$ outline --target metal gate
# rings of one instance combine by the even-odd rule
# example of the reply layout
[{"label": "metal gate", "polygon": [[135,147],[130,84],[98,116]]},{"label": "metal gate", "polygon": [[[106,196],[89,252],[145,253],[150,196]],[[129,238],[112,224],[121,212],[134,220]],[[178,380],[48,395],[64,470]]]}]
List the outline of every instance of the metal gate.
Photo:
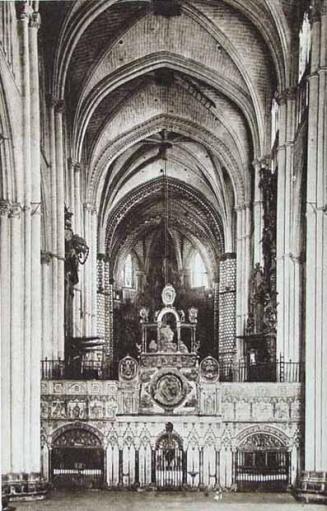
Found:
[{"label": "metal gate", "polygon": [[176,489],[180,489],[184,483],[186,477],[185,454],[179,441],[174,435],[167,433],[158,440],[155,453],[155,479],[156,487],[162,489],[167,489],[171,490]]},{"label": "metal gate", "polygon": [[104,451],[101,446],[100,440],[91,432],[77,429],[73,430],[69,430],[60,435],[54,442],[50,460],[50,476],[53,486],[57,488],[102,488],[104,480]]},{"label": "metal gate", "polygon": [[241,451],[237,452],[236,456],[235,471],[235,476],[237,487],[239,491],[286,491],[290,477],[289,473],[290,469],[290,453],[285,450],[269,450],[263,451],[259,450],[249,451]]}]

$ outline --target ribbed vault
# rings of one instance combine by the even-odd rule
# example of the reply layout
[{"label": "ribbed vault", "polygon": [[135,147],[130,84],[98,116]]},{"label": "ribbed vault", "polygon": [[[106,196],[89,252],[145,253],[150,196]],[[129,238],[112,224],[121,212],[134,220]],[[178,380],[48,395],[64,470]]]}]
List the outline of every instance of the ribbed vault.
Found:
[{"label": "ribbed vault", "polygon": [[[235,209],[246,208],[253,199],[253,160],[263,158],[270,150],[270,127],[266,120],[270,112],[273,93],[286,87],[289,80],[289,62],[290,30],[280,1],[270,2],[266,0],[180,1],[180,15],[160,15],[154,10],[152,0],[98,0],[70,2],[63,15],[57,16],[57,49],[52,61],[52,91],[56,99],[64,99],[71,146],[71,158],[82,166],[81,191],[85,202],[95,208],[98,214],[98,250],[107,252],[113,259],[131,250],[137,242],[160,227],[161,182],[164,171],[170,184],[170,224],[172,240],[184,235],[193,244],[199,243],[214,267],[223,251],[235,251],[236,216]],[[288,13],[297,7],[293,0],[288,7]],[[49,28],[49,37],[53,42],[54,30]]]},{"label": "ribbed vault", "polygon": [[[196,246],[201,247],[208,267],[213,274],[216,270],[220,255],[224,252],[224,240],[222,223],[220,218],[207,199],[200,192],[196,192],[192,187],[175,179],[162,177],[134,189],[123,198],[112,211],[107,223],[105,246],[107,253],[114,264],[124,259],[140,240],[144,240],[154,231],[162,229],[163,222],[168,214],[168,228],[172,237],[181,236],[189,240]],[[168,211],[166,201],[168,195]]]}]

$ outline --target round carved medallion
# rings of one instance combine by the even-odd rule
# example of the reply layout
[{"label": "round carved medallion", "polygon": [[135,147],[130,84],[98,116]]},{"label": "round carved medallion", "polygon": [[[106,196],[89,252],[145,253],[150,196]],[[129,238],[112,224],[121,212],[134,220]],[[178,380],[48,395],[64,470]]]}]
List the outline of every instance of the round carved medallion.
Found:
[{"label": "round carved medallion", "polygon": [[186,392],[181,378],[175,374],[171,373],[167,373],[158,377],[154,382],[151,389],[151,393],[154,400],[160,405],[166,407],[174,407],[180,404],[183,400],[185,396]]},{"label": "round carved medallion", "polygon": [[213,382],[217,381],[219,374],[219,366],[217,360],[211,356],[209,356],[202,360],[202,361],[200,365],[200,370],[202,379],[206,380],[208,382]]},{"label": "round carved medallion", "polygon": [[171,284],[167,284],[164,288],[162,292],[162,300],[165,306],[172,306],[175,300],[176,296],[176,292],[174,288]]}]

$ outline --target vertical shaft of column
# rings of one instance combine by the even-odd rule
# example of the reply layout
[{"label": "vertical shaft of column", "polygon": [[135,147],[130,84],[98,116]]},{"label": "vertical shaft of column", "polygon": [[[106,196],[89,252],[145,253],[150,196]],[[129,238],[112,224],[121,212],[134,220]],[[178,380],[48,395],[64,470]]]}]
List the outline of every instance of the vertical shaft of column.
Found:
[{"label": "vertical shaft of column", "polygon": [[[89,275],[88,271],[89,267],[89,262],[88,260],[79,273],[83,273],[82,291],[83,325],[83,331],[85,336],[89,335],[89,290]],[[89,244],[89,214],[88,205],[84,204],[83,208],[84,226],[84,238],[88,246]]]},{"label": "vertical shaft of column", "polygon": [[243,249],[241,233],[242,233],[242,211],[240,207],[236,207],[237,219],[237,238],[236,242],[237,258],[236,283],[237,281],[236,298],[236,335],[239,336],[244,334],[244,328],[242,314],[242,298],[243,290],[242,267]]},{"label": "vertical shaft of column", "polygon": [[261,266],[263,266],[263,262],[262,243],[261,243],[263,231],[263,210],[262,193],[259,185],[260,181],[260,171],[262,166],[262,162],[256,159],[253,163],[255,175],[254,184],[254,214],[253,212],[254,220],[253,260],[254,265],[259,262]]},{"label": "vertical shaft of column", "polygon": [[278,305],[277,338],[277,346],[276,348],[277,356],[285,354],[284,323],[285,325],[285,307],[284,288],[286,284],[285,279],[284,263],[285,243],[285,198],[286,186],[285,182],[286,166],[286,117],[287,111],[285,101],[280,103],[279,112],[279,138],[278,161],[278,177],[277,194],[278,198],[277,209],[277,223],[276,256],[277,278]]},{"label": "vertical shaft of column", "polygon": [[294,304],[294,293],[300,291],[294,289],[293,254],[293,249],[291,232],[293,227],[292,219],[293,209],[293,187],[292,183],[293,167],[295,116],[295,95],[294,90],[289,89],[280,94],[280,98],[279,119],[280,117],[279,130],[278,165],[278,196],[277,219],[278,230],[277,231],[277,284],[278,300],[277,349],[277,354],[281,353],[284,357],[288,359],[294,356],[298,359],[299,347],[299,338],[294,338],[291,334],[293,317],[295,313]]},{"label": "vertical shaft of column", "polygon": [[57,236],[57,190],[56,167],[56,150],[55,127],[55,103],[54,98],[50,97],[49,102],[50,138],[51,177],[51,185],[50,183],[51,191],[51,249],[53,256],[51,262],[51,266],[52,280],[51,284],[52,290],[51,310],[52,324],[51,330],[52,334],[52,342],[54,358],[58,358],[58,334],[57,330],[58,316],[58,296],[57,292],[58,282]]},{"label": "vertical shaft of column", "polygon": [[97,335],[97,214],[95,209],[93,209],[92,214],[92,262],[91,260],[92,268],[92,318],[91,316],[92,324],[92,335]]},{"label": "vertical shaft of column", "polygon": [[327,3],[325,0],[313,14],[311,64],[311,74],[309,78],[308,156],[307,181],[307,233],[306,284],[306,389],[306,394],[305,463],[305,470],[317,473],[326,473],[322,480],[322,485],[327,485],[327,434],[326,430],[327,416],[327,378],[326,374],[327,352],[327,339],[326,335],[327,325],[327,221],[326,214],[327,192],[327,181],[326,172],[327,158],[326,149],[327,121],[326,108],[327,102],[326,79],[326,40],[327,18]]},{"label": "vertical shaft of column", "polygon": [[65,288],[64,267],[65,252],[64,215],[65,201],[64,170],[63,147],[63,124],[62,120],[63,110],[63,103],[61,100],[56,103],[55,112],[56,148],[56,174],[57,196],[57,209],[56,213],[57,217],[57,256],[58,260],[57,267],[57,303],[58,307],[57,326],[58,348],[58,354],[62,359],[64,356],[64,292]]},{"label": "vertical shaft of column", "polygon": [[74,166],[74,228],[75,232],[79,233],[83,232],[81,230],[81,182],[80,178],[81,168],[79,163],[75,163]]},{"label": "vertical shaft of column", "polygon": [[214,303],[214,332],[215,340],[214,338],[216,351],[214,356],[219,356],[219,280],[218,276],[219,270],[215,273],[217,274],[213,283]]},{"label": "vertical shaft of column", "polygon": [[23,325],[24,305],[21,290],[23,279],[23,260],[22,249],[24,242],[22,224],[22,215],[21,206],[17,204],[11,208],[10,217],[10,259],[11,263],[10,272],[10,286],[11,290],[10,299],[11,322],[10,357],[10,371],[11,375],[10,388],[10,400],[11,444],[10,448],[11,458],[11,473],[19,473],[24,471],[24,461],[23,454],[24,439],[23,435],[24,427],[24,352],[24,338]]},{"label": "vertical shaft of column", "polygon": [[250,248],[251,226],[251,213],[250,208],[247,203],[244,208],[244,245],[244,252],[243,283],[243,323],[245,327],[248,311],[248,304],[249,286],[251,266],[250,263]]},{"label": "vertical shaft of column", "polygon": [[18,26],[20,34],[20,44],[22,79],[22,94],[23,148],[24,184],[24,204],[23,208],[24,226],[24,333],[24,348],[23,352],[24,362],[23,370],[24,378],[24,386],[23,390],[24,396],[24,417],[23,440],[24,447],[21,454],[24,461],[24,470],[27,474],[30,469],[30,439],[31,435],[30,426],[31,408],[30,410],[31,388],[31,362],[30,358],[31,348],[31,245],[31,208],[32,190],[31,167],[31,104],[30,75],[30,49],[29,30],[28,26],[30,13],[27,6],[25,11],[21,13],[18,22]]},{"label": "vertical shaft of column", "polygon": [[45,358],[52,359],[54,356],[51,335],[51,319],[52,317],[50,303],[51,305],[51,276],[50,271],[51,257],[46,253],[41,256],[42,269],[41,267],[42,279],[42,301],[41,299],[42,307],[42,334],[41,359],[44,360]]},{"label": "vertical shaft of column", "polygon": [[299,346],[299,339],[294,339],[291,335],[291,328],[292,318],[294,314],[294,306],[293,295],[294,291],[293,268],[293,262],[292,258],[293,250],[291,233],[292,227],[292,218],[293,206],[292,202],[293,192],[293,183],[292,179],[293,171],[294,139],[295,113],[295,98],[293,90],[287,94],[287,122],[286,145],[285,191],[285,221],[284,219],[285,233],[284,262],[284,303],[285,307],[284,322],[284,345],[286,348],[284,355],[286,359],[293,359],[295,350],[295,346]]},{"label": "vertical shaft of column", "polygon": [[31,464],[30,471],[36,473],[40,473],[40,377],[41,343],[41,202],[40,127],[39,94],[38,42],[37,42],[39,23],[40,23],[39,14],[35,11],[31,17],[29,29],[30,49],[30,65],[31,93],[31,153],[32,201],[31,234],[32,239],[31,252],[31,276],[32,282],[31,291],[32,295],[31,326],[31,349],[30,353],[31,367],[31,398],[30,407],[31,411],[30,420],[30,430],[31,434],[30,441]]},{"label": "vertical shaft of column", "polygon": [[70,157],[68,160],[68,178],[69,188],[68,192],[69,200],[68,204],[69,208],[73,211],[74,215],[72,219],[73,230],[76,232],[75,223],[75,215],[74,194],[74,172],[75,174],[74,167],[74,162]]},{"label": "vertical shaft of column", "polygon": [[0,318],[1,338],[1,353],[0,357],[1,363],[1,406],[3,411],[1,419],[1,445],[3,446],[1,459],[2,473],[11,473],[10,461],[11,423],[10,407],[14,405],[10,401],[10,388],[11,384],[10,363],[10,348],[11,340],[10,317],[10,258],[10,237],[8,221],[9,205],[8,201],[0,201],[0,276],[1,286],[0,290],[1,296],[1,314]]},{"label": "vertical shaft of column", "polygon": [[[74,204],[73,202],[74,214],[73,218],[74,226],[74,232],[78,234],[82,234],[81,225],[81,202],[80,175],[81,171],[80,164],[76,162],[73,162],[73,176],[74,180],[73,182]],[[75,286],[73,303],[74,311],[74,335],[78,336],[82,335],[81,316],[81,293],[83,278],[83,270],[79,272],[79,283]]]}]

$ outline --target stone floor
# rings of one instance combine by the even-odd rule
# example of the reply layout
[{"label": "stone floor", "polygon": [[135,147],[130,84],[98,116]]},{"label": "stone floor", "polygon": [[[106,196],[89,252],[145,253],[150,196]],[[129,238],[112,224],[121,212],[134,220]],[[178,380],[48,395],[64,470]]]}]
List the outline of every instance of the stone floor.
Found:
[{"label": "stone floor", "polygon": [[19,511],[121,511],[215,511],[219,510],[234,511],[296,511],[300,510],[311,511],[322,511],[323,505],[306,505],[295,501],[291,495],[287,494],[249,493],[223,494],[223,499],[218,501],[214,500],[214,494],[192,493],[134,492],[109,492],[92,490],[94,491],[70,491],[53,491],[47,500],[21,503],[11,503]]}]

